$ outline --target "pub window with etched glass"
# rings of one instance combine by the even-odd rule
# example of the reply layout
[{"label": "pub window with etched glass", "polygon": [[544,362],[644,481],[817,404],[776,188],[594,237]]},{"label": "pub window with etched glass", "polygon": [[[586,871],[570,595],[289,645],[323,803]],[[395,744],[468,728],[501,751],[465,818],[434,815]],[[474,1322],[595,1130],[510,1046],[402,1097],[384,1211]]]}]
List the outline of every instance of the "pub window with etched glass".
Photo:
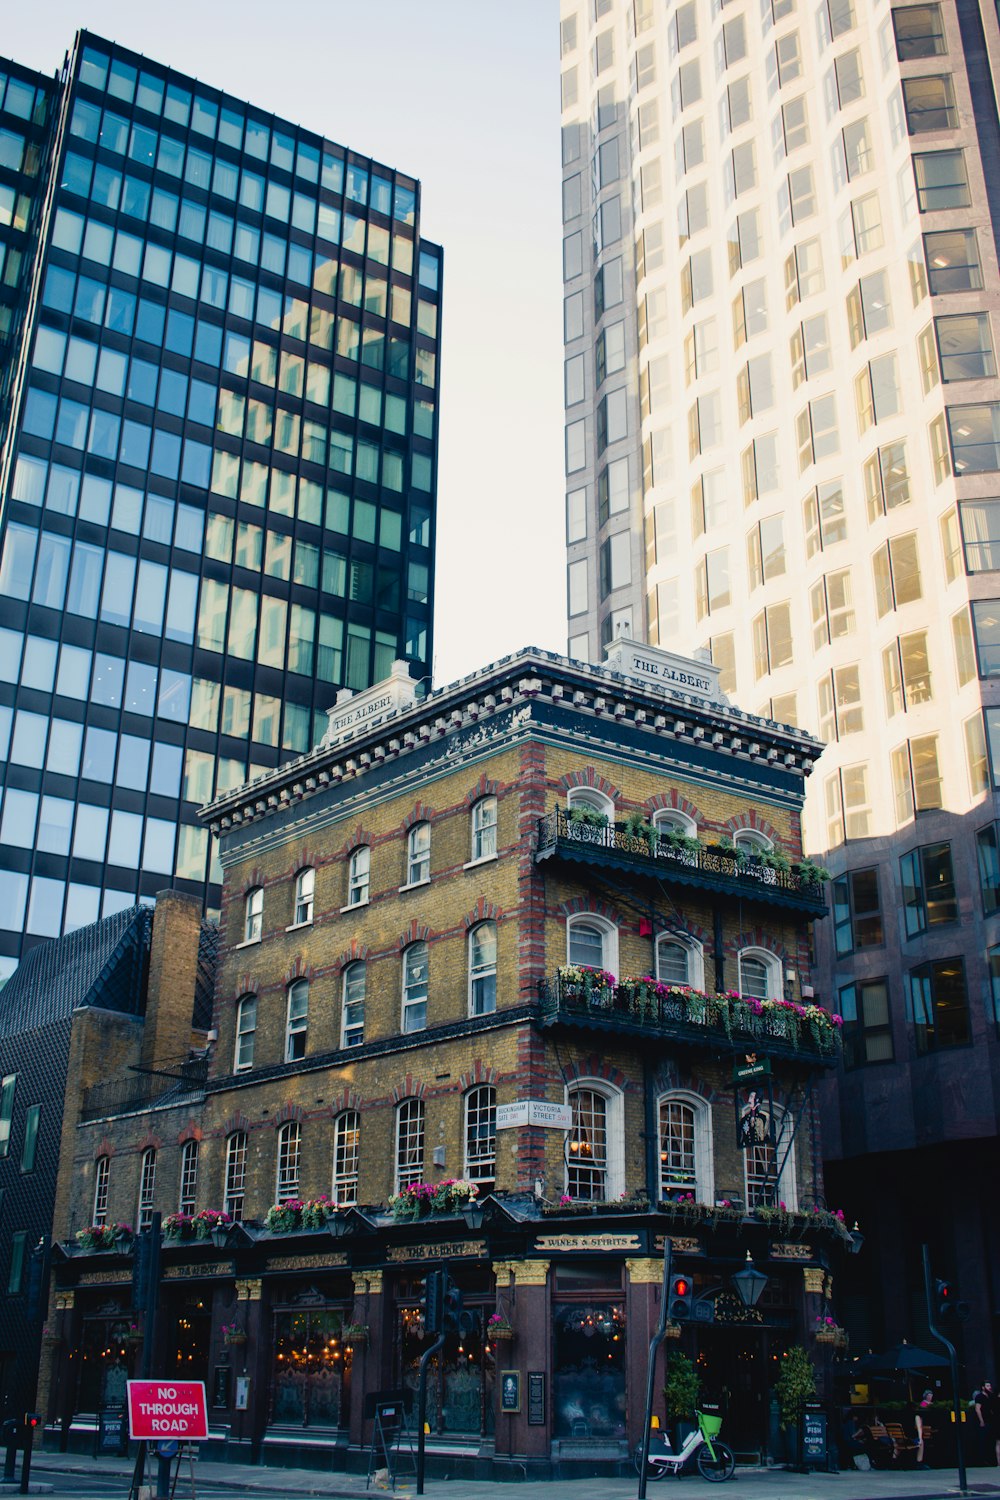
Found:
[{"label": "pub window with etched glass", "polygon": [[465,1154],[464,1177],[478,1185],[480,1198],[493,1191],[496,1174],[496,1090],[492,1086],[482,1085],[469,1091],[465,1097]]},{"label": "pub window with etched glass", "polygon": [[242,1221],[244,1213],[247,1161],[247,1136],[245,1132],[239,1131],[230,1135],[226,1142],[224,1210],[234,1222]]},{"label": "pub window with etched glass", "polygon": [[339,1113],[334,1123],[334,1163],[332,1193],[333,1201],[342,1206],[358,1204],[358,1192],[360,1139],[360,1113],[354,1109]]},{"label": "pub window with etched glass", "polygon": [[850,1069],[893,1060],[894,1052],[887,978],[881,978],[840,988],[839,994],[839,1009],[843,1018],[842,1037],[845,1068]]},{"label": "pub window with etched glass", "polygon": [[196,1208],[199,1149],[199,1141],[190,1139],[183,1145],[181,1161],[181,1176],[178,1209],[181,1214],[193,1216]]},{"label": "pub window with etched glass", "polygon": [[137,1228],[140,1232],[150,1228],[154,1209],[156,1170],[156,1150],[148,1147],[143,1153],[141,1161],[137,1221]]}]

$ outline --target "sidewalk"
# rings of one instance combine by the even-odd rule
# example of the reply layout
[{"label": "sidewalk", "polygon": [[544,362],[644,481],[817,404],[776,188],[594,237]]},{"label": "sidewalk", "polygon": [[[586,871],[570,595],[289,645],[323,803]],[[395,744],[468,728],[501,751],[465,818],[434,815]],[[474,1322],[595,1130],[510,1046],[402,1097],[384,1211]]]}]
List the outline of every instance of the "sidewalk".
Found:
[{"label": "sidewalk", "polygon": [[[722,1493],[730,1500],[858,1500],[938,1500],[958,1494],[957,1477],[953,1471],[844,1473],[803,1475],[754,1468],[740,1469]],[[295,1497],[323,1496],[331,1500],[362,1500],[366,1493],[364,1476],[299,1469],[256,1467],[213,1462],[195,1465],[197,1490],[221,1494],[234,1489],[252,1496],[256,1492],[278,1492]],[[638,1479],[590,1479],[520,1483],[480,1483],[427,1477],[425,1496],[441,1495],[447,1500],[550,1500],[555,1483],[570,1500],[636,1500]],[[40,1452],[33,1454],[31,1477],[58,1490],[71,1488],[73,1475],[107,1476],[110,1488],[127,1492],[133,1466],[131,1460]],[[970,1494],[1000,1497],[1000,1468],[969,1470]],[[696,1476],[649,1485],[649,1500],[672,1493],[673,1484],[680,1483],[690,1500],[705,1493],[703,1482]],[[415,1495],[415,1483],[411,1475],[400,1482],[395,1493],[409,1498]],[[182,1472],[177,1488],[178,1500],[184,1500],[186,1472]],[[373,1486],[366,1494],[376,1496],[387,1491]]]}]

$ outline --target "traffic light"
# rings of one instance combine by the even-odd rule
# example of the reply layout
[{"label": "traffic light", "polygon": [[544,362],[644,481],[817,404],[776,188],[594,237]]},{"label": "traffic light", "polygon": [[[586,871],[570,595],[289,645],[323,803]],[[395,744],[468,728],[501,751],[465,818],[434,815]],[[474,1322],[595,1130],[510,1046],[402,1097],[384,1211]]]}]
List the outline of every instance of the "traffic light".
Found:
[{"label": "traffic light", "polygon": [[26,1431],[30,1431],[36,1428],[40,1425],[40,1414],[34,1411],[29,1411],[24,1414],[23,1423]]},{"label": "traffic light", "polygon": [[950,1281],[938,1278],[936,1282],[937,1302],[937,1308],[939,1317],[944,1320],[966,1321],[971,1314],[971,1308],[968,1302],[958,1298],[954,1284]]},{"label": "traffic light", "polygon": [[425,1279],[423,1304],[424,1314],[424,1327],[426,1332],[435,1335],[442,1332],[444,1308],[444,1285],[446,1274],[443,1270],[429,1272]]},{"label": "traffic light", "polygon": [[691,1279],[687,1275],[680,1274],[672,1277],[670,1284],[669,1307],[670,1320],[676,1322],[690,1319],[692,1314],[692,1305],[693,1287]]},{"label": "traffic light", "polygon": [[463,1332],[463,1294],[448,1274],[442,1273],[444,1280],[444,1329],[448,1332]]}]

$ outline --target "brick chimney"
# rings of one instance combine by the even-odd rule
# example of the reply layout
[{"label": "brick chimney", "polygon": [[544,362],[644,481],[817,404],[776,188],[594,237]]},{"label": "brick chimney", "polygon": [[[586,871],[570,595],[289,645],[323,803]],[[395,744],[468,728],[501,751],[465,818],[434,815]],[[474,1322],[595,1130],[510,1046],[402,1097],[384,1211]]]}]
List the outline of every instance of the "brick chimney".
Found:
[{"label": "brick chimney", "polygon": [[186,1059],[190,1048],[201,928],[201,904],[197,897],[172,890],[157,894],[153,920],[146,1007],[141,1056],[142,1067],[173,1069]]}]

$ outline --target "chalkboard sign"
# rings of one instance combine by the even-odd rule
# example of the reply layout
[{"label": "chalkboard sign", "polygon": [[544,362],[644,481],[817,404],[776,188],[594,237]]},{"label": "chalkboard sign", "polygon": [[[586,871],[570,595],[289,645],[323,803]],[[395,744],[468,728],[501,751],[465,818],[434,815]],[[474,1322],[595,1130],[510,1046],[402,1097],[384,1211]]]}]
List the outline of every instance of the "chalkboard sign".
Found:
[{"label": "chalkboard sign", "polygon": [[824,1464],[826,1460],[827,1440],[827,1417],[822,1411],[808,1409],[803,1413],[802,1440],[802,1456],[804,1464]]},{"label": "chalkboard sign", "polygon": [[120,1455],[126,1453],[127,1431],[124,1405],[100,1409],[98,1423],[98,1453]]},{"label": "chalkboard sign", "polygon": [[528,1409],[527,1420],[529,1425],[545,1425],[546,1418],[545,1409],[545,1372],[529,1372],[527,1376],[528,1392]]}]

